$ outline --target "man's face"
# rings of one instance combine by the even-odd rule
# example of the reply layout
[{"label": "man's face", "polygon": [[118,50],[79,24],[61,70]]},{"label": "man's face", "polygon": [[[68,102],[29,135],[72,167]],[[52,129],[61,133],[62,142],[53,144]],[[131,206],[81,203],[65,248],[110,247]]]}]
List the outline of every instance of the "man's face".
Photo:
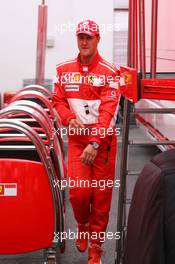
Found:
[{"label": "man's face", "polygon": [[100,38],[99,36],[90,36],[86,34],[82,33],[80,34],[78,34],[77,39],[78,46],[80,53],[80,55],[87,57],[92,56],[97,52],[97,48]]}]

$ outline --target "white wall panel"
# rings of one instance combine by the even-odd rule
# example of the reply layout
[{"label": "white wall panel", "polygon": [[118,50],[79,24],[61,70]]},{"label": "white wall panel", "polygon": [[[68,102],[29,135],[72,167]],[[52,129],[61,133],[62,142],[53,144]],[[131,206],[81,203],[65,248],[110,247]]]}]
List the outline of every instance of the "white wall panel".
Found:
[{"label": "white wall panel", "polygon": [[[37,29],[37,20],[38,4],[42,3],[38,0],[15,0],[11,1],[1,1],[0,6],[0,34],[1,38],[0,45],[0,91],[9,90],[15,90],[21,88],[23,79],[28,78],[34,78],[35,76],[36,39]],[[61,32],[61,26],[68,25],[75,24],[81,20],[88,19],[92,19],[99,23],[103,31],[101,38],[100,49],[100,53],[108,60],[112,62],[113,56],[113,0],[104,1],[98,0],[91,0],[87,1],[83,0],[46,0],[46,4],[48,5],[48,34],[55,42],[55,46],[52,48],[47,48],[46,61],[46,71],[45,78],[53,78],[55,71],[55,66],[58,62],[76,57],[77,51],[75,34],[72,30]]]}]

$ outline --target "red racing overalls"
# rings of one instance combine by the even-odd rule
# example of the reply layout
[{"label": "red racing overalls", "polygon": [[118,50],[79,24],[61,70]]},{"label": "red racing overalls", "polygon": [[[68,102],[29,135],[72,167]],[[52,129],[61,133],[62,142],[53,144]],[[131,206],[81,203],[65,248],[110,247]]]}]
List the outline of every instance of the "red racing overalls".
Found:
[{"label": "red racing overalls", "polygon": [[[118,77],[119,73],[116,67],[103,60],[98,52],[90,65],[85,65],[80,63],[80,55],[74,60],[57,65],[57,78],[55,83],[53,99],[53,105],[56,109],[64,126],[68,126],[69,120],[75,117],[89,129],[83,134],[78,134],[68,135],[68,177],[76,183],[75,186],[70,186],[69,190],[70,194],[70,199],[73,209],[76,221],[80,224],[90,223],[91,242],[98,244],[102,242],[98,235],[105,232],[107,227],[109,215],[112,193],[112,188],[111,181],[114,182],[115,171],[116,149],[116,140],[115,125],[120,95],[118,87]],[[91,140],[100,144],[97,156],[92,165],[86,165],[81,162],[80,157],[85,148]]]}]

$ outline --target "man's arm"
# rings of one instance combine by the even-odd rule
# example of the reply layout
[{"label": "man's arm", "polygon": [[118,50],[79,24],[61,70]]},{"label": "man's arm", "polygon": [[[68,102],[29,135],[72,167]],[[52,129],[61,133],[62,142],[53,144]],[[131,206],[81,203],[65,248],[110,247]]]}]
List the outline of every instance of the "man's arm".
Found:
[{"label": "man's arm", "polygon": [[61,73],[57,72],[57,79],[54,84],[54,93],[52,99],[52,106],[55,107],[56,110],[60,118],[63,125],[68,126],[71,119],[76,119],[76,117],[74,113],[70,110],[65,93],[63,86],[61,84]]},{"label": "man's arm", "polygon": [[[117,115],[119,102],[120,98],[120,95],[118,83],[118,72],[112,76],[113,82],[108,83],[102,88],[100,98],[101,102],[99,108],[99,112],[98,123],[93,128],[100,132],[101,128],[105,130],[105,136],[107,136],[107,129],[111,127],[112,128],[114,127],[115,119]],[[100,144],[101,140],[101,136],[100,133],[95,133],[98,135],[93,136],[92,134],[90,137],[89,143],[87,146],[84,150],[80,158],[81,158],[82,162],[86,164],[92,164],[96,157],[98,152],[98,147],[96,150],[91,143],[94,142]]]},{"label": "man's arm", "polygon": [[115,120],[117,115],[119,102],[120,98],[119,81],[118,71],[116,74],[113,74],[112,78],[108,81],[104,87],[101,87],[101,91],[100,98],[101,102],[99,108],[99,114],[98,121],[94,128],[95,129],[96,129],[98,133],[94,137],[92,134],[90,138],[90,142],[96,141],[99,145],[100,144],[102,137],[102,135],[100,135],[100,129],[104,129],[105,133],[105,136],[107,136],[107,131],[109,128],[113,128],[115,124]]}]

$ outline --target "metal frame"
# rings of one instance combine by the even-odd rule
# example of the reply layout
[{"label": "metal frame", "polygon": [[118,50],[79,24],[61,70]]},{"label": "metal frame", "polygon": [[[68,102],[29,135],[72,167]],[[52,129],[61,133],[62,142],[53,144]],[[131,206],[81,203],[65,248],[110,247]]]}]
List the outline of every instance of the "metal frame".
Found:
[{"label": "metal frame", "polygon": [[55,203],[56,197],[55,189],[53,186],[53,180],[56,179],[56,176],[50,160],[48,151],[47,149],[40,139],[39,135],[34,131],[27,125],[21,122],[16,120],[4,119],[0,119],[0,129],[3,128],[8,128],[13,129],[26,135],[33,143],[44,166],[47,173],[52,191],[54,208],[54,213],[55,213],[54,217],[55,221],[54,226],[54,232],[58,231],[57,230],[57,217],[56,213],[57,209],[56,210],[57,204]]},{"label": "metal frame", "polygon": [[[145,4],[144,0],[129,0],[129,10],[128,55],[128,66],[133,68],[121,67],[121,76],[125,84],[120,87],[122,93],[125,98],[124,105],[124,113],[122,137],[121,161],[120,168],[120,184],[118,204],[117,232],[120,232],[121,239],[116,241],[115,264],[122,264],[123,260],[125,243],[126,229],[127,225],[126,220],[126,206],[130,200],[127,196],[126,187],[126,182],[127,176],[132,174],[137,175],[137,172],[133,172],[127,170],[128,156],[128,149],[129,145],[142,145],[146,146],[159,145],[167,145],[171,148],[175,141],[170,141],[164,138],[149,126],[142,120],[143,124],[152,132],[157,133],[159,141],[153,142],[134,142],[129,139],[130,116],[133,105],[131,102],[136,102],[140,99],[152,99],[175,100],[175,79],[156,79],[157,53],[157,36],[158,4],[158,0],[152,0],[152,27],[151,36],[150,77],[153,79],[146,79],[146,63],[145,40]],[[136,109],[135,112],[138,118],[140,118],[139,113],[152,113],[154,109]],[[157,111],[157,108],[153,113],[173,113],[175,109],[162,109]],[[138,34],[139,36],[139,46],[138,43]],[[138,80],[135,79],[137,75]]]},{"label": "metal frame", "polygon": [[[44,112],[42,107],[39,105],[33,102],[25,100],[19,100],[21,101],[16,101],[11,104],[0,112],[0,117],[3,118],[11,117],[15,117],[16,114],[20,113],[24,113],[32,118],[37,121],[41,128],[44,130],[48,143],[47,143],[43,141],[44,143],[48,145],[50,152],[52,152],[54,158],[53,163],[57,169],[57,172],[58,180],[60,180],[64,178],[64,172],[62,164],[63,157],[61,148],[59,142],[60,139],[54,127],[54,125],[48,117],[48,115]],[[12,134],[11,137],[17,136],[13,134]],[[39,134],[41,138],[43,137]],[[3,139],[1,140],[0,138],[0,141],[3,141]],[[17,118],[14,120],[18,120]],[[5,136],[3,133],[3,137]]]},{"label": "metal frame", "polygon": [[157,33],[158,23],[157,25],[158,19],[158,0],[152,0],[152,11],[151,28],[151,54],[150,59],[151,57],[150,64],[150,78],[154,79],[156,78],[157,66]]},{"label": "metal frame", "polygon": [[37,46],[36,65],[36,83],[41,85],[44,81],[44,77],[45,61],[46,46],[47,30],[47,7],[44,0],[42,0],[41,5],[39,5],[38,10],[38,25],[37,42]]},{"label": "metal frame", "polygon": [[17,93],[24,91],[26,91],[31,90],[40,92],[49,99],[53,98],[52,97],[52,93],[47,89],[43,86],[35,84],[31,84],[33,85],[28,85],[18,91]]},{"label": "metal frame", "polygon": [[29,107],[37,112],[39,112],[46,120],[47,124],[51,127],[52,127],[52,122],[47,113],[41,106],[41,105],[38,104],[32,101],[26,100],[18,100],[20,101],[15,101],[9,104],[11,105],[8,106],[25,106]]},{"label": "metal frame", "polygon": [[[12,98],[11,103],[15,102],[15,101],[28,99],[35,98],[39,100],[46,108],[43,109],[49,114],[49,117],[53,122],[55,130],[57,131],[61,126],[61,122],[59,117],[56,111],[52,106],[51,103],[47,97],[46,97],[40,92],[32,90],[30,90],[26,89],[28,90],[23,90],[18,93]],[[60,137],[57,132],[57,136],[59,140],[62,150],[63,152],[63,146],[61,137]],[[48,108],[49,113],[47,111]]]},{"label": "metal frame", "polygon": [[[45,132],[48,143],[47,143],[43,141],[43,143],[47,144],[49,152],[50,153],[52,152],[54,160],[52,160],[52,163],[55,164],[55,168],[57,168],[56,172],[57,176],[57,180],[61,181],[64,177],[64,172],[62,164],[63,157],[61,148],[58,139],[60,138],[57,136],[57,131],[55,130],[53,122],[50,120],[47,114],[40,105],[37,104],[31,101],[23,100],[19,100],[21,101],[16,101],[12,103],[7,107],[3,109],[0,113],[0,117],[2,118],[11,117],[16,117],[16,114],[20,113],[24,114],[24,113],[32,118],[38,122],[40,126],[44,131]],[[10,136],[14,137],[14,133]],[[14,119],[17,120],[19,119]]]},{"label": "metal frame", "polygon": [[[52,193],[54,209],[54,227],[53,241],[51,247],[46,250],[45,251],[45,259],[46,259],[53,255],[53,252],[55,252],[55,258],[56,256],[56,250],[58,246],[64,246],[64,241],[55,240],[55,234],[59,232],[63,232],[64,230],[64,207],[63,203],[62,194],[59,185],[55,186],[55,183],[58,179],[56,172],[53,166],[52,160],[50,156],[50,152],[48,148],[44,145],[38,134],[30,127],[24,123],[16,120],[8,119],[0,119],[0,129],[2,129],[6,128],[15,130],[25,135],[31,140],[34,145],[34,150],[35,148],[44,166],[48,176]],[[11,146],[2,146],[1,145],[0,150],[5,149],[3,150],[11,149]],[[30,150],[32,146],[24,146],[24,148]],[[17,149],[17,146],[15,146],[14,149]],[[59,222],[59,226],[58,228],[58,224]],[[3,140],[6,141],[6,139]]]},{"label": "metal frame", "polygon": [[[26,100],[21,100],[13,102],[8,106],[25,106],[29,107],[34,110],[35,110],[35,114],[37,112],[47,120],[44,121],[44,125],[45,124],[49,125],[49,130],[45,131],[48,132],[49,132],[50,140],[49,146],[50,150],[54,150],[55,153],[54,153],[56,164],[57,167],[57,163],[58,164],[60,172],[61,172],[61,179],[65,178],[64,177],[64,172],[62,164],[62,162],[60,162],[60,156],[62,160],[63,159],[62,148],[62,144],[60,147],[60,137],[58,134],[58,132],[54,126],[54,124],[53,120],[50,120],[48,115],[41,106],[34,102]],[[40,123],[40,127],[43,123],[43,122]],[[35,115],[33,115],[34,120],[35,119]],[[6,110],[6,109],[7,108],[3,109]],[[42,127],[43,129],[45,128],[43,127]],[[0,114],[1,116],[1,111]],[[60,126],[59,127],[60,129]],[[57,171],[58,173],[58,170]]]},{"label": "metal frame", "polygon": [[[62,127],[61,122],[55,109],[52,109],[52,115],[54,115],[54,119],[53,116],[52,116],[51,120],[48,115],[48,112],[38,104],[32,101],[26,100],[20,100],[14,101],[14,100],[9,104],[12,105],[21,105],[28,106],[37,111],[41,114],[44,115],[46,120],[49,125],[50,123],[50,127],[52,127],[54,134],[56,134],[60,144],[63,153],[63,145],[61,137],[57,132],[60,129],[61,125]],[[53,123],[51,126],[51,121]]]},{"label": "metal frame", "polygon": [[33,118],[39,123],[40,127],[42,127],[46,135],[46,137],[49,143],[49,145],[51,145],[53,141],[53,136],[52,129],[46,121],[44,116],[42,115],[37,111],[35,111],[31,108],[27,106],[20,106],[22,105],[14,106],[16,105],[12,106],[9,105],[9,106],[5,108],[0,111],[0,117],[3,118],[11,117],[15,118],[15,114],[22,113],[23,113]]},{"label": "metal frame", "polygon": [[23,91],[18,93],[12,98],[11,102],[12,102],[23,99],[32,99],[30,98],[38,99],[45,107],[46,108],[49,110],[50,116],[53,120],[55,118],[54,114],[53,109],[49,100],[40,92],[31,90],[26,90],[28,91]]}]

